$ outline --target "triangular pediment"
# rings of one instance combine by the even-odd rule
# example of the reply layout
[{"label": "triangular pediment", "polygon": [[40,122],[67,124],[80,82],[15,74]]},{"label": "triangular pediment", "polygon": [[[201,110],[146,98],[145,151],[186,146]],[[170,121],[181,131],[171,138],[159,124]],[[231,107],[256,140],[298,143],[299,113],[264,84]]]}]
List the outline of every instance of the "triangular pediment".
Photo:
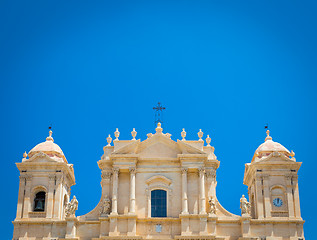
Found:
[{"label": "triangular pediment", "polygon": [[162,134],[155,134],[150,138],[140,143],[140,145],[139,145],[136,153],[141,157],[139,158],[177,158],[177,155],[182,153],[182,152],[179,146],[176,142],[172,140],[168,137]]},{"label": "triangular pediment", "polygon": [[265,163],[292,163],[296,162],[295,158],[293,158],[293,159],[286,156],[285,154],[277,152],[274,152],[269,155],[270,156],[264,157],[262,158],[264,159],[258,160],[258,162]]},{"label": "triangular pediment", "polygon": [[39,163],[50,162],[56,162],[55,160],[50,157],[46,154],[42,152],[40,152],[36,154],[30,158],[24,161],[25,162]]}]

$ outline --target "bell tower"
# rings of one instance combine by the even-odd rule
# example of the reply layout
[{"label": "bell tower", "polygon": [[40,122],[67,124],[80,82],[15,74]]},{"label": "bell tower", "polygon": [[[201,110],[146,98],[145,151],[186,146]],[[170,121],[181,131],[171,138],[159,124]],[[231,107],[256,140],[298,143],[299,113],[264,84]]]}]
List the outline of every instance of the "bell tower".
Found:
[{"label": "bell tower", "polygon": [[20,222],[39,220],[44,219],[61,220],[65,218],[64,213],[64,209],[70,198],[70,187],[75,184],[73,165],[68,163],[60,147],[53,142],[52,131],[50,131],[46,141],[35,146],[28,154],[24,152],[22,161],[16,164],[20,172],[20,176],[19,191],[16,218],[14,222],[15,228],[14,235],[18,232],[17,228]]},{"label": "bell tower", "polygon": [[[298,185],[298,171],[301,165],[301,162],[296,162],[294,151],[289,152],[286,148],[279,143],[273,141],[268,129],[264,144],[263,142],[256,150],[251,163],[247,163],[245,167],[244,184],[248,186],[248,191],[251,207],[251,218],[262,220],[276,220],[278,221],[287,219],[287,221],[296,224],[297,239],[303,239],[303,225],[304,221],[301,219]],[[266,236],[271,236],[273,229],[273,225],[269,224],[271,230],[262,235]],[[269,227],[265,229],[270,229]]]}]

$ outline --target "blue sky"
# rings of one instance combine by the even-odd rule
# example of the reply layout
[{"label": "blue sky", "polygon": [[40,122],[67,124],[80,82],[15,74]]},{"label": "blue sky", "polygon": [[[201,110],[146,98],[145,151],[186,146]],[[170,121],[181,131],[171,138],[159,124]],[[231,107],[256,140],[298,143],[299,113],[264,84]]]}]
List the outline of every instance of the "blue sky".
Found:
[{"label": "blue sky", "polygon": [[69,1],[0,1],[0,99],[2,116],[0,120],[2,164],[3,168],[0,181],[3,189],[1,226],[4,240],[12,238],[13,226],[11,222],[15,217],[18,192],[19,173],[14,163],[21,161],[22,154],[44,140],[48,134],[48,126],[52,124],[54,141],[61,146],[69,162],[74,164],[77,185],[71,188],[79,201],[78,215],[88,213],[98,202],[101,194],[99,169],[97,163],[103,153],[102,148],[106,143],[106,137],[118,128],[121,133],[120,139],[130,139],[132,128],[136,128],[138,138],[145,139],[147,133],[154,132],[154,113],[153,108],[159,100],[166,108],[163,117],[164,132],[170,132],[174,140],[179,139],[182,128],[187,130],[187,139],[197,139],[198,129],[211,136],[216,155],[221,162],[217,175],[217,196],[222,205],[234,214],[239,214],[239,200],[242,194],[247,194],[247,187],[243,185],[244,164],[251,161],[254,151],[265,139],[264,125],[268,122],[273,139],[296,153],[297,161],[303,162],[299,175],[299,181],[302,215],[305,222],[304,229],[306,238],[311,239],[317,235],[317,226],[315,201],[317,196],[314,186],[317,165],[315,159],[317,107],[316,85],[317,65],[317,5],[315,1]]}]

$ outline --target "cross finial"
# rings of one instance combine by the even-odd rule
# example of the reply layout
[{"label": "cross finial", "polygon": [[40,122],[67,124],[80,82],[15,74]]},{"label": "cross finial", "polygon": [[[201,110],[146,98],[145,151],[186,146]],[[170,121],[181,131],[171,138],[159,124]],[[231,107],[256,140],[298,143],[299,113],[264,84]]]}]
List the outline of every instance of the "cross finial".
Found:
[{"label": "cross finial", "polygon": [[161,120],[161,115],[162,111],[166,109],[166,108],[162,106],[160,102],[159,101],[156,107],[153,107],[153,110],[155,110],[155,125],[160,122],[160,123],[164,122]]}]

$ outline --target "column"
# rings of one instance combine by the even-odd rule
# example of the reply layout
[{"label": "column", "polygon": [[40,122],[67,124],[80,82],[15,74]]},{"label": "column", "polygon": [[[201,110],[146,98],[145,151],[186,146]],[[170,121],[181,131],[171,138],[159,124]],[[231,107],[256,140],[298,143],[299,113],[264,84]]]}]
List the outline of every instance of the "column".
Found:
[{"label": "column", "polygon": [[200,168],[199,171],[199,195],[200,199],[199,203],[200,210],[200,214],[206,214],[206,209],[205,192],[205,172],[204,168]]},{"label": "column", "polygon": [[188,206],[187,189],[187,173],[188,169],[186,168],[182,168],[182,214],[188,214]]},{"label": "column", "polygon": [[293,177],[294,194],[294,202],[295,214],[296,218],[301,218],[300,205],[299,196],[298,181],[298,177],[296,176]]},{"label": "column", "polygon": [[271,217],[271,203],[269,190],[268,181],[269,176],[263,176],[263,183],[264,199],[265,215],[266,219],[267,218]]},{"label": "column", "polygon": [[26,181],[24,176],[20,176],[19,190],[18,199],[17,209],[16,218],[22,218],[23,212],[23,208],[24,194]]},{"label": "column", "polygon": [[286,176],[286,188],[287,196],[288,206],[289,216],[290,218],[294,218],[295,217],[294,204],[293,191],[292,180],[292,176]]},{"label": "column", "polygon": [[46,217],[48,218],[52,218],[53,214],[54,198],[54,189],[55,175],[49,175],[49,183],[47,197],[47,208],[46,206],[47,212]]},{"label": "column", "polygon": [[257,211],[257,215],[259,219],[260,219],[264,218],[263,203],[262,186],[262,182],[261,177],[257,177],[256,180],[256,199]]},{"label": "column", "polygon": [[31,195],[31,185],[32,177],[30,176],[25,176],[26,183],[25,186],[24,202],[23,211],[23,218],[27,218],[29,217],[28,214],[31,210],[32,212],[31,205],[31,201],[33,201],[33,199],[30,199]]},{"label": "column", "polygon": [[118,214],[117,211],[117,200],[118,184],[118,180],[119,168],[113,168],[113,182],[112,199],[112,210],[111,214],[114,215],[114,214]]},{"label": "column", "polygon": [[129,169],[130,173],[130,214],[135,214],[135,176],[136,170],[134,167]]}]

